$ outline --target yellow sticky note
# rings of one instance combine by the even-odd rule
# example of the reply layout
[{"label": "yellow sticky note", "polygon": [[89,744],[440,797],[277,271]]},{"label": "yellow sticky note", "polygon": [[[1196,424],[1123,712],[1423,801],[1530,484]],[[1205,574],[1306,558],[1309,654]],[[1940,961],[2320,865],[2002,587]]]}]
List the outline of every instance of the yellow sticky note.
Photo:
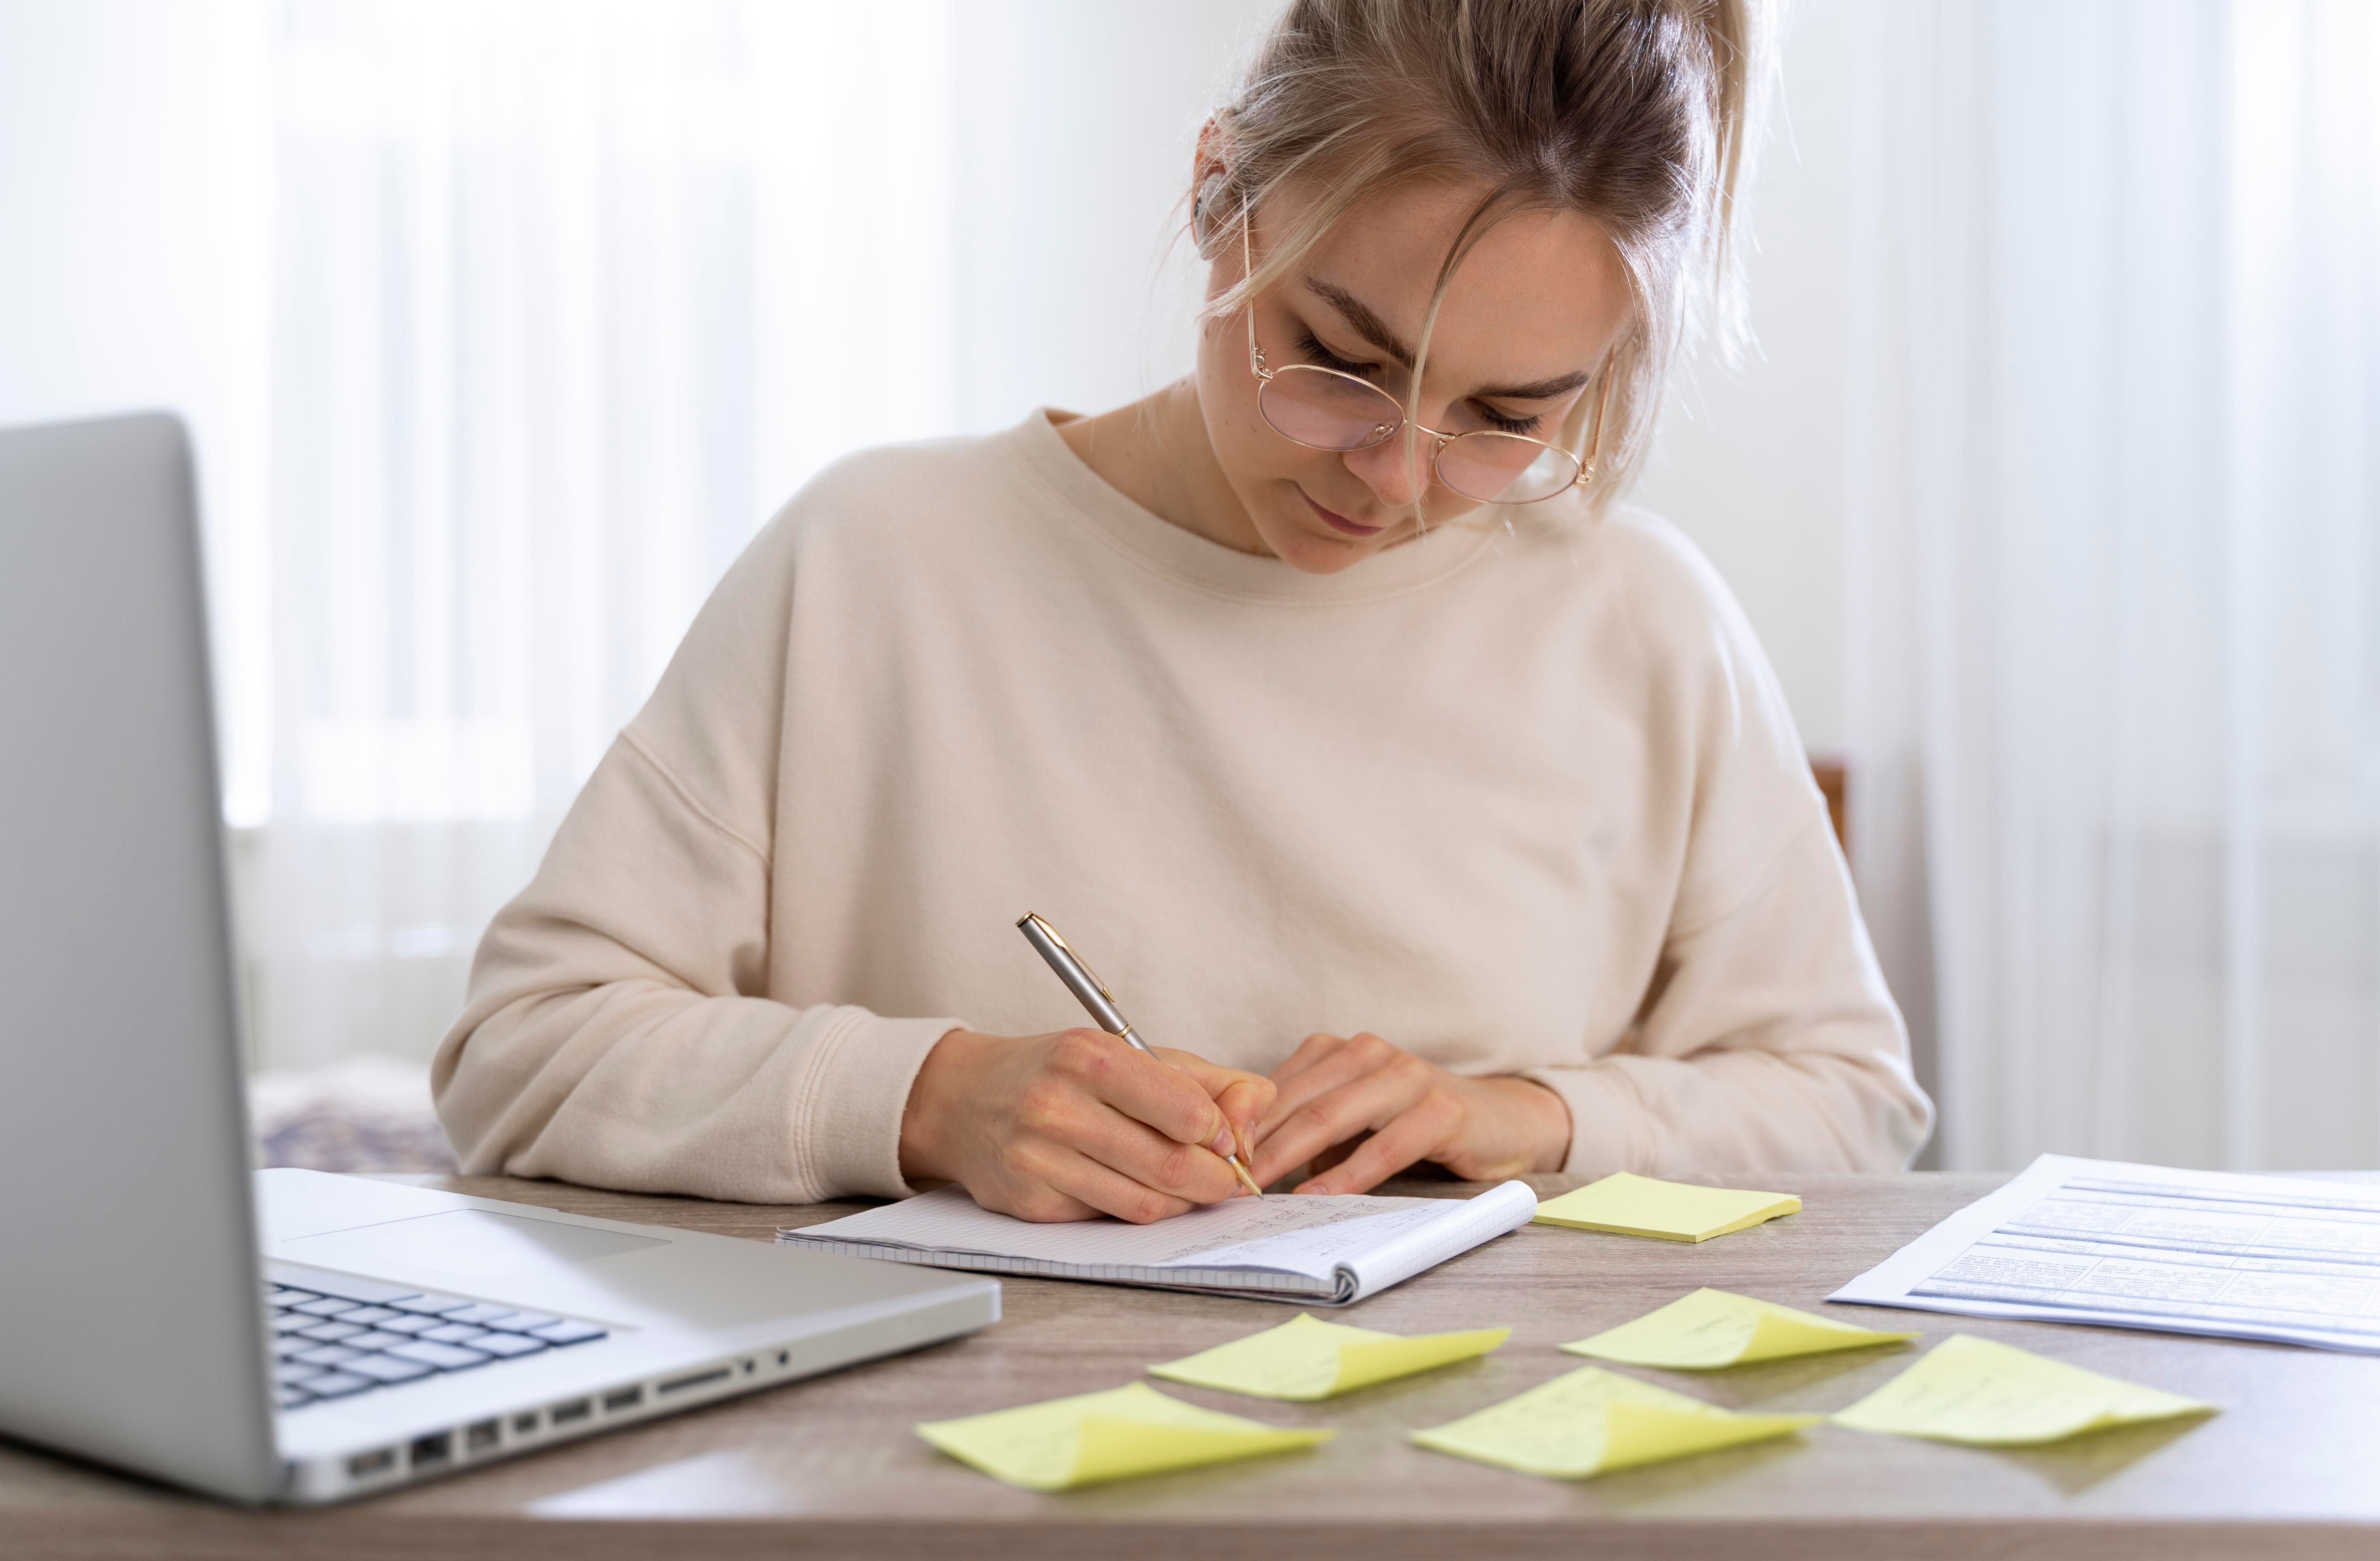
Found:
[{"label": "yellow sticky note", "polygon": [[1406,1336],[1324,1322],[1303,1312],[1291,1322],[1149,1370],[1152,1376],[1270,1398],[1310,1401],[1476,1357],[1497,1348],[1510,1336],[1509,1327]]},{"label": "yellow sticky note", "polygon": [[1823,1418],[1815,1415],[1744,1415],[1723,1410],[1694,1398],[1594,1367],[1584,1367],[1503,1402],[1441,1426],[1413,1432],[1410,1439],[1419,1445],[1548,1478],[1578,1479],[1791,1433]]},{"label": "yellow sticky note", "polygon": [[1747,1297],[1705,1287],[1642,1317],[1590,1337],[1560,1346],[1565,1352],[1619,1362],[1685,1370],[1708,1370],[1752,1362],[1907,1341],[1921,1335],[1866,1329]]},{"label": "yellow sticky note", "polygon": [[1328,1429],[1282,1429],[1181,1402],[1136,1383],[1123,1387],[961,1419],[918,1424],[917,1433],[934,1446],[1006,1482],[1036,1490],[1055,1491],[1148,1473],[1187,1468],[1314,1446],[1336,1434]]},{"label": "yellow sticky note", "polygon": [[1685,1185],[1621,1172],[1538,1204],[1533,1222],[1613,1233],[1696,1242],[1741,1230],[1775,1217],[1798,1213],[1803,1205],[1796,1196]]},{"label": "yellow sticky note", "polygon": [[2106,1427],[2216,1412],[2212,1405],[2102,1375],[1975,1335],[1954,1335],[1881,1388],[1832,1417],[1836,1422],[1858,1430],[1988,1445],[2043,1444]]}]

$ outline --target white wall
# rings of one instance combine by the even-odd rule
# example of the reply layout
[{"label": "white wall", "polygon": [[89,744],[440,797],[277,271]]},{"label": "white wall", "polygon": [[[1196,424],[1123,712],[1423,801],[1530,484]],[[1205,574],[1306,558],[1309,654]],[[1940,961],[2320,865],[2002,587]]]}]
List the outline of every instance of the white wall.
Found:
[{"label": "white wall", "polygon": [[1756,249],[1748,266],[1756,350],[1732,372],[1706,356],[1675,383],[1656,452],[1634,501],[1677,522],[1706,552],[1738,594],[1775,665],[1810,750],[1838,751],[1845,743],[1845,514],[1849,503],[1855,178],[1856,0],[1799,0],[1786,43],[1783,90],[1752,204]]}]

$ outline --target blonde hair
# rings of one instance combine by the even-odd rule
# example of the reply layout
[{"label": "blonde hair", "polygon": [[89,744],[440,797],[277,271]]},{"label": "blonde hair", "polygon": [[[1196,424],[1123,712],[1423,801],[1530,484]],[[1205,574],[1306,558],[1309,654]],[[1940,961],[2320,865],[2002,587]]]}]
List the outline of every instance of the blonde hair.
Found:
[{"label": "blonde hair", "polygon": [[[1316,192],[1293,227],[1270,240],[1254,272],[1208,304],[1208,319],[1234,313],[1281,280],[1351,209],[1388,186],[1417,177],[1485,184],[1489,189],[1451,240],[1435,282],[1411,378],[1416,402],[1431,330],[1456,267],[1489,227],[1516,213],[1574,211],[1588,217],[1615,243],[1629,282],[1633,319],[1605,366],[1610,400],[1589,502],[1599,510],[1633,480],[1649,445],[1668,365],[1682,346],[1710,328],[1731,355],[1745,337],[1739,256],[1755,123],[1771,70],[1773,21],[1764,0],[1294,0],[1268,33],[1237,92],[1215,115],[1223,173],[1197,193],[1192,231],[1204,259],[1237,246],[1241,219],[1291,184]],[[1584,456],[1585,424],[1608,384],[1599,377],[1568,414],[1557,441]]]}]

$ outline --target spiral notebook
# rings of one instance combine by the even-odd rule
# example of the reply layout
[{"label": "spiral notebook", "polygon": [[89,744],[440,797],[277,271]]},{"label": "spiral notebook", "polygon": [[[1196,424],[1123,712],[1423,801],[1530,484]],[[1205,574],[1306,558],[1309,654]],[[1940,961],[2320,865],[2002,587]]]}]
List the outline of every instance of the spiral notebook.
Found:
[{"label": "spiral notebook", "polygon": [[1293,1195],[1234,1199],[1144,1226],[1110,1219],[1038,1225],[981,1209],[961,1188],[949,1188],[827,1223],[777,1234],[779,1241],[821,1251],[966,1270],[1135,1285],[1324,1306],[1349,1305],[1527,1224],[1537,1209],[1535,1192],[1516,1179],[1469,1199]]}]

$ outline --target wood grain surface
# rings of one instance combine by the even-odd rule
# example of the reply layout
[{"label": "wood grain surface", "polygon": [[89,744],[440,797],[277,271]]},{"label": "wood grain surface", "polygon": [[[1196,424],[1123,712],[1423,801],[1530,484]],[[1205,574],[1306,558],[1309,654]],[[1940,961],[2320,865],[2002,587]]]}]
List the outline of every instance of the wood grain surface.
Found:
[{"label": "wood grain surface", "polygon": [[[1362,1558],[1471,1555],[1778,1561],[1983,1557],[2258,1558],[2380,1556],[2380,1358],[2143,1333],[1826,1306],[1826,1293],[2001,1181],[1998,1176],[1912,1174],[1767,1177],[1804,1198],[1803,1213],[1696,1247],[1532,1226],[1337,1315],[1345,1321],[1402,1333],[1511,1323],[1513,1339],[1491,1358],[1313,1405],[1281,1404],[1166,1383],[1179,1397],[1273,1423],[1335,1426],[1339,1438],[1316,1451],[1051,1495],[1010,1489],[942,1457],[912,1434],[913,1423],[1124,1384],[1143,1368],[1288,1319],[1291,1307],[1084,1284],[1006,1279],[1004,1321],[974,1337],[553,1449],[330,1511],[246,1513],[0,1441],[0,1556],[415,1558],[808,1557]],[[1996,1452],[1815,1427],[1803,1436],[1575,1483],[1533,1479],[1410,1446],[1403,1434],[1483,1407],[1582,1364],[1554,1348],[1708,1285],[1881,1327],[1980,1333],[2088,1368],[2219,1404],[2222,1414],[2196,1424],[2108,1432],[2043,1450]],[[1914,1351],[1886,1348],[1702,1373],[1623,1370],[1730,1408],[1823,1412],[1840,1409],[1907,1366]],[[629,1195],[506,1178],[418,1178],[421,1184],[588,1214],[765,1239],[857,1205],[779,1208]],[[1415,1180],[1386,1190],[1456,1196],[1462,1184]],[[1533,1177],[1544,1193],[1573,1184]]]}]

